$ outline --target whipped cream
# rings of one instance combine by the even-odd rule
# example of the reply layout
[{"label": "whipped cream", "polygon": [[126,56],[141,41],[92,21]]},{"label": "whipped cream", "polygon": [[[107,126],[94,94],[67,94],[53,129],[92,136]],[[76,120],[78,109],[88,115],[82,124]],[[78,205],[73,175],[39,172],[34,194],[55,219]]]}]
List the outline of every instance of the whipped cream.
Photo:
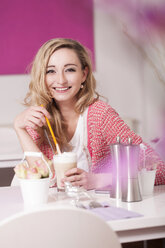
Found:
[{"label": "whipped cream", "polygon": [[77,162],[77,157],[76,153],[72,152],[66,152],[56,155],[54,155],[53,158],[54,163],[73,163]]}]

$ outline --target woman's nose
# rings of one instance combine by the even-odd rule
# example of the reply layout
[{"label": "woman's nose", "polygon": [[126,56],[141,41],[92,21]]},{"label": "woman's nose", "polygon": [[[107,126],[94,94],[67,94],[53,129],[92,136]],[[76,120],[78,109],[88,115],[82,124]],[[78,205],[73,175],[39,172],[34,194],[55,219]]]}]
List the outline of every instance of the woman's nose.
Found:
[{"label": "woman's nose", "polygon": [[65,76],[64,73],[60,72],[62,73],[58,73],[57,82],[59,84],[65,84],[67,81]]}]

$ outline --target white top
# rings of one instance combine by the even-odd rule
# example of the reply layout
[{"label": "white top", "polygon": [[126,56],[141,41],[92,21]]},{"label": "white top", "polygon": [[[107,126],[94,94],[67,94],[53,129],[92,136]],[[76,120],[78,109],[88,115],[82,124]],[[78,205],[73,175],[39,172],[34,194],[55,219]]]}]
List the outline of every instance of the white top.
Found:
[{"label": "white top", "polygon": [[71,150],[77,154],[77,167],[82,169],[86,171],[87,172],[89,172],[89,163],[86,152],[87,148],[87,130],[86,125],[87,119],[88,107],[84,112],[84,113],[80,115],[78,121],[75,133],[70,142],[70,143],[73,147],[73,150]]}]

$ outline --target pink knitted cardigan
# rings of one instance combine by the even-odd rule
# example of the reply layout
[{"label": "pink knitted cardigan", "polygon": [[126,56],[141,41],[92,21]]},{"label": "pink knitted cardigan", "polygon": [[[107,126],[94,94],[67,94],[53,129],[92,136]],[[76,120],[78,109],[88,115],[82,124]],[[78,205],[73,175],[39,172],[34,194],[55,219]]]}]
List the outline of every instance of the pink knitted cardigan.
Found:
[{"label": "pink knitted cardigan", "polygon": [[[138,144],[142,143],[142,138],[133,132],[124,122],[119,116],[118,114],[111,106],[104,102],[99,100],[89,106],[87,118],[87,146],[91,159],[91,170],[97,173],[97,169],[102,166],[106,163],[102,163],[103,159],[109,154],[109,145],[116,142],[116,137],[120,135],[121,143],[128,143],[128,138],[131,138],[133,144]],[[145,144],[147,146],[146,153],[147,157],[152,154],[157,162],[157,170],[155,183],[156,185],[161,184],[165,184],[165,163],[161,160],[157,154],[149,145]],[[52,159],[53,155],[52,151],[48,144],[45,142],[40,145],[40,150],[50,159]],[[33,140],[37,143],[40,138],[39,134],[35,131],[27,127],[27,130],[31,136]]]}]

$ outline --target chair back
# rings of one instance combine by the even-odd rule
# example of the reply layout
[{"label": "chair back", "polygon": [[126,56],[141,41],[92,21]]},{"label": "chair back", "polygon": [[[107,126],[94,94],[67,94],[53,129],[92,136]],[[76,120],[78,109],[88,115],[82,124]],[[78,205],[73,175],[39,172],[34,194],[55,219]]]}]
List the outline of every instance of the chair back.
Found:
[{"label": "chair back", "polygon": [[116,234],[106,222],[99,217],[92,213],[86,210],[73,208],[46,208],[36,211],[26,212],[19,214],[0,223],[0,247],[7,248],[12,248],[10,247],[19,248],[64,248],[121,248],[119,241]]}]

